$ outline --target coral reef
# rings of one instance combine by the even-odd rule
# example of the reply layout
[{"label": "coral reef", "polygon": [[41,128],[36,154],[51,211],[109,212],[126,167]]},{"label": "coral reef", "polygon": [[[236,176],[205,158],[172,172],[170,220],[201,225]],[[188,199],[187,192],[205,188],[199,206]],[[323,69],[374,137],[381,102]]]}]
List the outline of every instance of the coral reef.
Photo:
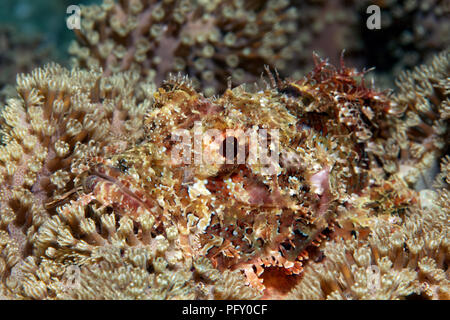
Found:
[{"label": "coral reef", "polygon": [[[104,77],[99,72],[74,70],[69,71],[56,65],[50,65],[31,74],[18,77],[17,98],[11,98],[2,112],[2,153],[1,212],[1,295],[8,298],[81,298],[85,297],[106,298],[247,298],[258,297],[258,292],[244,285],[240,272],[228,272],[219,280],[218,272],[202,259],[183,261],[183,257],[174,244],[178,230],[168,227],[168,239],[163,235],[152,236],[151,231],[154,219],[150,214],[140,216],[141,229],[138,234],[142,241],[137,243],[132,220],[125,216],[115,222],[116,216],[105,207],[85,206],[72,203],[61,206],[72,195],[81,191],[76,183],[78,175],[91,165],[94,157],[105,157],[128,148],[143,138],[143,115],[152,103],[153,84],[136,84],[137,76],[131,73]],[[71,287],[67,275],[75,264],[80,271],[80,286]],[[104,239],[97,233],[95,223],[99,223],[98,228],[107,232]],[[132,270],[130,278],[122,279],[122,270]],[[97,279],[108,279],[112,287],[102,281],[93,282],[92,274]],[[133,288],[137,277],[142,277],[141,287]],[[167,268],[178,268],[170,275],[163,271]],[[173,286],[173,280],[180,283],[179,290]],[[125,286],[129,291],[119,293]],[[116,287],[115,280],[122,281]],[[192,274],[193,267],[199,272]]]},{"label": "coral reef", "polygon": [[[130,143],[134,143],[143,134],[140,121],[151,100],[145,96],[144,85],[137,85],[135,76],[127,74],[105,78],[98,72],[90,71],[67,70],[53,64],[41,69],[36,69],[29,75],[19,75],[17,79],[17,96],[9,99],[1,114],[1,180],[0,229],[8,233],[14,241],[8,243],[2,253],[7,262],[5,270],[9,270],[19,261],[34,253],[31,244],[39,228],[53,212],[60,196],[64,198],[66,192],[75,192],[73,181],[76,175],[76,169],[85,166],[91,155],[103,155],[116,152]],[[49,204],[49,198],[55,202]]]},{"label": "coral reef", "polygon": [[[145,78],[149,78],[159,85],[171,73],[188,74],[195,83],[199,84],[207,96],[224,92],[230,79],[234,86],[253,81],[261,74],[263,65],[267,64],[279,71],[281,75],[299,79],[312,68],[311,51],[330,58],[332,63],[338,64],[341,52],[345,50],[348,63],[361,68],[368,66],[377,68],[372,79],[385,89],[393,87],[395,78],[404,70],[411,69],[417,65],[429,61],[434,55],[450,46],[449,23],[445,18],[449,13],[448,4],[440,0],[416,1],[391,0],[387,1],[363,1],[333,0],[329,1],[301,0],[272,1],[266,0],[241,1],[237,0],[209,1],[194,0],[157,2],[148,0],[122,1],[105,0],[102,4],[83,7],[83,25],[70,49],[75,65],[83,67],[102,66],[108,74],[119,71],[136,70]],[[381,30],[371,30],[366,27],[368,16],[365,9],[372,4],[378,5],[381,10]]]},{"label": "coral reef", "polygon": [[[245,86],[229,89],[220,97],[209,99],[198,93],[187,78],[173,77],[157,90],[152,83],[139,83],[137,73],[119,73],[108,77],[97,71],[67,70],[54,64],[18,77],[17,97],[9,100],[2,113],[1,256],[3,296],[11,298],[107,298],[172,299],[316,297],[397,298],[415,294],[433,298],[448,297],[448,280],[444,271],[448,258],[448,190],[440,189],[440,205],[425,207],[416,191],[408,189],[401,170],[382,176],[372,145],[385,138],[385,126],[399,119],[401,99],[392,99],[364,85],[363,74],[342,64],[338,69],[316,56],[315,69],[302,80],[284,81],[270,75],[265,88]],[[272,156],[252,163],[252,134],[262,129],[268,130],[264,142]],[[367,287],[366,268],[381,269],[381,286],[374,293]],[[294,279],[295,286],[289,294],[274,279]],[[441,54],[434,66],[441,66],[449,56]],[[313,292],[303,287],[320,283]],[[76,284],[70,278],[70,272],[77,272]],[[442,175],[448,174],[444,157]],[[445,87],[445,79],[436,82]],[[246,162],[236,162],[243,155]]]},{"label": "coral reef", "polygon": [[[308,63],[305,48],[320,47],[332,56],[341,51],[337,43],[326,43],[328,26],[338,26],[333,34],[339,43],[358,19],[339,24],[347,10],[367,3],[363,1],[183,1],[105,1],[101,4],[83,8],[83,27],[71,49],[76,67],[70,70],[53,63],[17,76],[17,85],[0,111],[0,298],[15,299],[449,299],[449,167],[448,143],[450,50],[444,50],[427,63],[399,75],[395,92],[382,91],[367,85],[367,72],[350,67],[342,52],[336,66],[314,54],[310,73],[301,74]],[[398,25],[408,25],[425,14],[440,15],[446,7],[437,0],[433,10],[424,1],[420,6],[414,1],[386,1],[379,4],[393,15],[389,30],[397,32]],[[400,43],[419,56],[414,64],[446,44],[424,45],[423,29],[414,43]],[[351,61],[356,61],[362,47],[347,45]],[[445,29],[431,24],[433,36]],[[400,14],[407,9],[414,14],[405,18]],[[320,8],[326,19],[316,20]],[[267,76],[255,82],[264,68]],[[298,27],[314,25],[299,33]]]},{"label": "coral reef", "polygon": [[18,74],[31,72],[33,69],[50,61],[55,61],[59,60],[54,48],[47,44],[39,33],[32,36],[23,34],[11,26],[0,26],[0,70],[2,71],[0,74],[0,103],[3,105],[9,93],[13,92],[16,76]]},{"label": "coral reef", "polygon": [[[364,154],[365,145],[377,134],[373,123],[390,111],[390,104],[382,94],[368,89],[354,78],[360,74],[349,68],[337,69],[317,57],[316,69],[304,80],[291,83],[273,79],[268,89],[253,92],[241,87],[226,91],[219,99],[208,99],[197,93],[186,79],[176,78],[166,82],[155,95],[155,101],[145,120],[146,138],[139,145],[108,158],[98,156],[81,176],[79,185],[85,185],[85,193],[69,205],[61,207],[60,215],[66,216],[65,220],[72,220],[73,212],[84,212],[93,205],[109,208],[128,221],[130,231],[136,228],[138,237],[126,238],[130,244],[146,241],[147,233],[159,234],[164,230],[166,237],[169,228],[178,238],[186,256],[207,256],[218,270],[242,270],[251,286],[263,291],[262,276],[266,267],[279,267],[287,274],[300,274],[303,261],[308,259],[307,247],[318,245],[326,236],[327,228],[338,212],[349,201],[349,195],[367,185],[368,158]],[[268,130],[265,142],[256,148],[269,148],[254,151],[253,138],[261,134],[260,129]],[[97,235],[93,220],[88,233],[90,240],[103,245],[105,235]],[[152,221],[150,229],[140,233],[139,229],[145,226],[141,220],[148,216]],[[262,152],[276,154],[276,158],[263,159]],[[201,137],[192,147],[191,137]],[[230,144],[233,149],[230,154],[224,151]],[[55,242],[49,236],[45,242]],[[182,139],[181,146],[174,142]],[[175,160],[179,155],[181,162]]]},{"label": "coral reef", "polygon": [[314,262],[306,268],[303,280],[289,293],[288,298],[295,299],[394,299],[418,297],[433,299],[450,299],[450,280],[447,268],[448,264],[449,233],[448,214],[448,190],[439,196],[435,191],[427,190],[420,193],[421,205],[410,206],[407,213],[402,216],[386,216],[385,219],[376,216],[372,217],[372,230],[366,239],[359,237],[354,237],[347,239],[342,238],[324,245],[324,254],[327,258],[322,262]]},{"label": "coral reef", "polygon": [[102,66],[106,75],[125,70],[137,70],[143,78],[153,80],[158,86],[171,73],[181,72],[190,75],[192,81],[200,83],[206,95],[211,95],[225,91],[228,77],[235,84],[253,81],[262,73],[264,64],[276,66],[280,71],[288,70],[289,64],[301,49],[289,41],[289,37],[297,31],[296,22],[299,12],[289,6],[289,1],[242,1],[238,0],[218,1],[187,0],[183,1],[162,1],[144,0],[122,1],[104,0],[102,4],[82,7],[82,30],[77,32],[79,42],[74,42],[69,50],[75,57],[75,64],[82,67]]},{"label": "coral reef", "polygon": [[450,51],[446,50],[434,57],[430,64],[420,66],[411,71],[407,71],[401,74],[396,82],[398,88],[392,98],[396,107],[389,118],[388,131],[384,142],[379,141],[372,151],[383,165],[383,169],[390,174],[399,172],[410,185],[416,185],[416,189],[430,188],[433,182],[434,177],[439,170],[439,159],[448,152],[449,130],[448,132],[449,120],[448,112],[449,96]]}]

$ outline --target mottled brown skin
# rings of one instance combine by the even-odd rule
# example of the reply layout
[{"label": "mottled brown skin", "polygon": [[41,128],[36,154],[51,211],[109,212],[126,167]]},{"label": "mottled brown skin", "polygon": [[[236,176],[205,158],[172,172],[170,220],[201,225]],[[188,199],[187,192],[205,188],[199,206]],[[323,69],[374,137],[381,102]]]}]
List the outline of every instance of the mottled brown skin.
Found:
[{"label": "mottled brown skin", "polygon": [[[147,136],[145,142],[109,159],[98,159],[98,164],[90,169],[84,184],[86,192],[93,195],[92,199],[106,206],[110,206],[120,214],[136,218],[145,211],[157,217],[153,232],[161,232],[158,226],[172,224],[178,227],[180,243],[187,256],[207,256],[218,269],[243,270],[251,286],[264,290],[261,276],[266,268],[275,267],[287,274],[299,274],[302,270],[302,263],[308,259],[308,248],[316,246],[325,238],[324,232],[337,215],[337,207],[348,202],[348,194],[359,191],[366,183],[366,169],[369,163],[364,150],[365,144],[370,138],[353,133],[371,129],[373,122],[363,123],[364,117],[358,114],[352,120],[339,118],[339,109],[344,98],[357,112],[361,98],[377,111],[379,96],[371,102],[375,94],[367,90],[352,78],[349,69],[335,71],[321,61],[313,74],[304,80],[293,83],[284,82],[258,93],[250,93],[241,88],[229,90],[218,100],[206,99],[182,79],[167,82],[155,95],[154,109],[150,110],[145,121]],[[246,130],[254,127],[280,130],[279,163],[270,163],[277,168],[275,175],[262,175],[260,164],[221,164],[216,160],[227,157],[222,150],[223,143],[237,143],[237,139],[227,135],[226,129]],[[202,129],[220,129],[220,137],[203,143],[202,147],[215,162],[210,164],[174,163],[172,153],[177,143],[173,138],[175,130],[184,129],[194,138],[196,121]],[[248,155],[249,139],[234,148],[243,147]]]}]

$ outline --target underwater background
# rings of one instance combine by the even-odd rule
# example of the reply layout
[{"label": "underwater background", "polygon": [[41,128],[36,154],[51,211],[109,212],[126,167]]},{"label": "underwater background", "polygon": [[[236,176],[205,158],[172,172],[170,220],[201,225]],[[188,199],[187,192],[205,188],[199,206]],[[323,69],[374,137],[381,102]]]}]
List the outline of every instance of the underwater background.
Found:
[{"label": "underwater background", "polygon": [[[66,23],[67,14],[66,9],[74,2],[63,0],[23,0],[18,1],[10,0],[0,1],[0,67],[2,71],[0,77],[0,90],[5,89],[6,84],[14,84],[15,74],[30,71],[35,67],[53,61],[69,66],[68,46],[75,37],[73,31],[68,29]],[[76,5],[95,3],[95,0],[76,1]]]}]

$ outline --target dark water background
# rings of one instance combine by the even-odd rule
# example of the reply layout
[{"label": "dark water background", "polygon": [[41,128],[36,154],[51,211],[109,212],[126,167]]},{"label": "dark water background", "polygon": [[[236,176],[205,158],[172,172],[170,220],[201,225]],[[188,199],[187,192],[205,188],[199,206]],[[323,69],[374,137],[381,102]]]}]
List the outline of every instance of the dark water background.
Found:
[{"label": "dark water background", "polygon": [[67,56],[67,48],[70,42],[74,37],[73,32],[66,27],[66,19],[69,15],[66,13],[67,7],[73,4],[79,5],[84,4],[100,3],[102,1],[96,0],[0,0],[0,27],[13,27],[18,36],[34,38],[39,37],[41,47],[51,46],[61,61]]}]

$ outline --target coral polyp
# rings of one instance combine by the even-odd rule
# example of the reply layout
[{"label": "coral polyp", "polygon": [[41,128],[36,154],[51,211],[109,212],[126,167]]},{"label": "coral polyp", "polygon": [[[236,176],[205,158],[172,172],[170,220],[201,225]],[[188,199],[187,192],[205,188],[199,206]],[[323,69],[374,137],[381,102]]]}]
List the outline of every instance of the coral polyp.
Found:
[{"label": "coral polyp", "polygon": [[83,28],[78,32],[79,40],[72,45],[70,51],[76,58],[76,65],[83,67],[101,66],[107,75],[118,71],[135,70],[144,78],[153,80],[159,85],[171,73],[181,72],[189,74],[192,80],[202,85],[205,89],[205,94],[209,95],[224,92],[229,76],[233,83],[238,84],[255,80],[263,70],[264,64],[274,65],[282,71],[288,70],[289,64],[301,48],[290,42],[290,37],[296,32],[298,11],[290,5],[290,1],[242,1],[238,0],[224,1],[158,1],[148,0],[118,1],[106,0],[99,6],[84,7],[82,13]]}]

